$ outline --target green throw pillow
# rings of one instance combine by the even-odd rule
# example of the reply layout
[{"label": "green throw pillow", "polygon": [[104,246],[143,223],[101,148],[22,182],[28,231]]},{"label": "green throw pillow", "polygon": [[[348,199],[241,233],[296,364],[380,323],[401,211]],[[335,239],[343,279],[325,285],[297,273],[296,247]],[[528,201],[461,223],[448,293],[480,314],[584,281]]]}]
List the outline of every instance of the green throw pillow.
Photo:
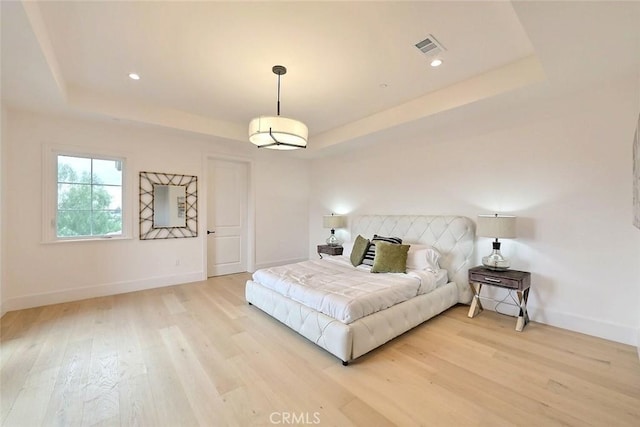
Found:
[{"label": "green throw pillow", "polygon": [[406,271],[407,256],[410,245],[394,244],[377,241],[374,261],[371,273],[405,273]]},{"label": "green throw pillow", "polygon": [[357,266],[361,264],[367,251],[370,244],[370,240],[366,239],[360,235],[358,235],[353,244],[352,251],[350,256],[350,260],[353,266]]}]

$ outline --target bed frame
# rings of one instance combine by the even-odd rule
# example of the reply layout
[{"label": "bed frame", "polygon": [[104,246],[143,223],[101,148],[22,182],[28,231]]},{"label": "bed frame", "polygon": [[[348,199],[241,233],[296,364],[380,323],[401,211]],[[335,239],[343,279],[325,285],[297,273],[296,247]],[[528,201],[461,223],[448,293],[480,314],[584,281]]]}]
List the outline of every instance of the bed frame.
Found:
[{"label": "bed frame", "polygon": [[473,296],[468,285],[468,273],[474,249],[475,225],[469,218],[458,216],[363,215],[353,218],[351,228],[352,238],[360,234],[370,239],[374,234],[401,237],[404,243],[426,244],[434,247],[441,252],[440,266],[448,271],[449,283],[427,294],[421,295],[348,324],[339,321],[283,296],[252,280],[247,281],[245,290],[246,300],[343,361],[343,365],[383,344],[442,312],[458,303],[468,304]]}]

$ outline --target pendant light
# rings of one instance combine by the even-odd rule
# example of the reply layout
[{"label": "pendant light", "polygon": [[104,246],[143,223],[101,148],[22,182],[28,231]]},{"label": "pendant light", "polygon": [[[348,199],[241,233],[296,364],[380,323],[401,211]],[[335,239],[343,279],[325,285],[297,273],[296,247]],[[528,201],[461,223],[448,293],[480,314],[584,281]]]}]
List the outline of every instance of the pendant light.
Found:
[{"label": "pendant light", "polygon": [[296,120],[280,116],[280,76],[285,74],[287,70],[284,66],[276,65],[272,69],[273,73],[278,76],[277,91],[277,116],[262,116],[252,119],[249,125],[249,141],[260,148],[264,148],[280,150],[290,150],[302,148],[306,148],[308,136],[308,127],[303,123]]}]

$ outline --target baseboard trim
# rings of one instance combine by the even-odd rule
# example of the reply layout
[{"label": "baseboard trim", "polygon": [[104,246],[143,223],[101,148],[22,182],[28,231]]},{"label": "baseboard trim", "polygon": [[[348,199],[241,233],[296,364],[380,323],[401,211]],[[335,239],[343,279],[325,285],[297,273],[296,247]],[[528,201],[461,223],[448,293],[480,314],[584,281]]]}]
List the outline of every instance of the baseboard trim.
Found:
[{"label": "baseboard trim", "polygon": [[132,292],[193,282],[200,281],[207,276],[201,271],[177,275],[153,277],[140,280],[93,285],[79,288],[72,288],[50,292],[37,294],[32,294],[6,299],[2,305],[3,314],[6,312],[61,303]]},{"label": "baseboard trim", "polygon": [[567,313],[533,307],[529,307],[528,311],[531,319],[537,322],[601,338],[608,340],[630,345],[638,346],[639,342],[638,332],[635,328],[615,323],[593,318]]},{"label": "baseboard trim", "polygon": [[[573,313],[561,312],[550,309],[537,307],[530,304],[528,306],[528,313],[531,320],[540,323],[569,330],[580,333],[634,346],[635,347],[640,346],[640,336],[635,327],[628,326],[600,319],[578,315]],[[485,309],[499,312],[515,316],[519,312],[517,307],[509,304],[512,300],[508,300],[503,304],[498,304],[489,300],[486,303],[483,299],[483,305]],[[494,310],[497,304],[499,310]]]}]

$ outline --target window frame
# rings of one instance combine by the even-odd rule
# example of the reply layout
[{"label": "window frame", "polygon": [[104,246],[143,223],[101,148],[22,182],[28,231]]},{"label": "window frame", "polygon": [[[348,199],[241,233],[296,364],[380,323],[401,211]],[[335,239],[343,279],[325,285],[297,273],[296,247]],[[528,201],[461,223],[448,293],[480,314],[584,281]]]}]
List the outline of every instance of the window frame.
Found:
[{"label": "window frame", "polygon": [[[42,226],[43,236],[43,243],[117,240],[132,239],[132,220],[131,209],[133,205],[131,195],[133,187],[130,181],[129,165],[127,157],[121,153],[82,149],[77,147],[45,146],[43,160],[43,221]],[[58,201],[58,156],[64,156],[104,160],[120,161],[122,165],[122,179],[121,183],[122,199],[122,229],[121,234],[113,235],[103,235],[81,236],[61,237],[57,235]]]}]

